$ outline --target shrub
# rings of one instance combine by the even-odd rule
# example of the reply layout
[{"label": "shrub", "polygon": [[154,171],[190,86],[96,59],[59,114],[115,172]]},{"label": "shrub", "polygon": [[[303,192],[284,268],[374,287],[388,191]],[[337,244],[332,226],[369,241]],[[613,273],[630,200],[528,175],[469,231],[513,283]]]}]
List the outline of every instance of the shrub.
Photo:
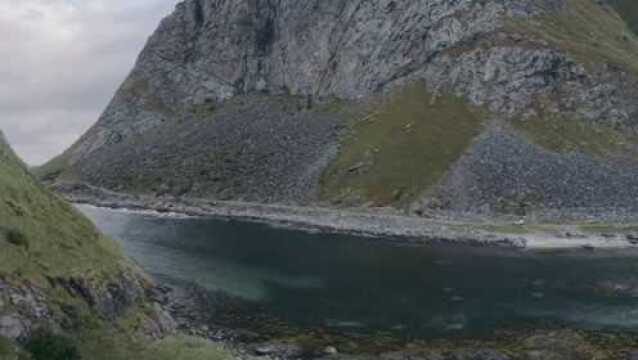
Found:
[{"label": "shrub", "polygon": [[0,359],[12,359],[16,358],[16,354],[14,345],[11,342],[11,341],[1,336],[0,337]]},{"label": "shrub", "polygon": [[22,232],[18,230],[14,229],[7,229],[6,231],[5,229],[6,235],[6,240],[11,244],[21,247],[28,248],[29,244],[27,236]]},{"label": "shrub", "polygon": [[25,348],[32,356],[34,360],[80,360],[80,356],[77,348],[73,341],[66,337],[54,334],[52,332],[44,330],[37,330],[31,337],[25,346]]}]

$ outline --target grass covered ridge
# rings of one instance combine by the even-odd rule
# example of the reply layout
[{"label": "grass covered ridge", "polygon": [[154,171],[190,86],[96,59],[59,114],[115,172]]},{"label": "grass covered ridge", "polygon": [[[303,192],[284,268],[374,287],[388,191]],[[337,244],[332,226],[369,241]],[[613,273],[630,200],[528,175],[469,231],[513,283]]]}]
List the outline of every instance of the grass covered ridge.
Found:
[{"label": "grass covered ridge", "polygon": [[[588,65],[605,63],[617,66],[629,72],[638,74],[638,39],[620,15],[610,7],[603,6],[594,0],[567,0],[568,5],[563,11],[551,13],[532,19],[513,19],[508,26],[510,31],[528,33],[533,38],[539,38],[566,52],[579,62]],[[619,0],[616,7],[625,17],[630,16],[635,19],[638,15],[633,15],[634,0]]]},{"label": "grass covered ridge", "polygon": [[6,143],[0,140],[0,274],[18,275],[41,281],[42,273],[54,277],[66,277],[78,275],[85,277],[91,274],[95,275],[112,273],[121,269],[122,254],[116,244],[100,235],[92,223],[76,211],[72,206],[46,190],[31,176]]},{"label": "grass covered ridge", "polygon": [[550,151],[561,153],[579,152],[598,157],[607,157],[607,156],[636,154],[636,146],[638,139],[626,133],[603,124],[595,124],[590,122],[565,117],[558,114],[545,114],[545,115],[532,117],[525,119],[516,119],[511,121],[512,126],[532,142]]},{"label": "grass covered ridge", "polygon": [[40,166],[34,167],[29,170],[39,179],[45,182],[52,182],[58,179],[72,179],[70,160],[69,162],[70,154],[70,150],[68,150]]},{"label": "grass covered ridge", "polygon": [[423,83],[419,82],[398,91],[387,99],[373,105],[367,116],[353,122],[350,133],[344,137],[338,157],[322,175],[322,199],[334,202],[372,203],[376,206],[405,206],[436,184],[469,146],[473,138],[481,132],[486,113],[482,108],[472,106],[463,99],[449,94],[432,94]]},{"label": "grass covered ridge", "polygon": [[[17,157],[5,142],[0,131],[0,277],[7,278],[17,285],[23,282],[36,284],[44,291],[52,319],[65,314],[74,324],[70,333],[48,330],[48,323],[43,323],[22,346],[0,337],[0,359],[14,360],[128,360],[132,359],[149,360],[177,359],[184,360],[217,360],[232,359],[232,354],[216,345],[207,341],[178,336],[153,342],[139,334],[145,323],[153,313],[151,305],[142,300],[128,308],[126,314],[114,321],[108,320],[97,314],[86,300],[69,292],[61,287],[51,286],[45,277],[84,279],[98,286],[128,271],[138,271],[127,263],[115,242],[108,240],[99,233],[91,222],[75,210],[72,206],[43,188],[28,172],[26,167]],[[11,304],[0,304],[0,314],[11,310]]]}]

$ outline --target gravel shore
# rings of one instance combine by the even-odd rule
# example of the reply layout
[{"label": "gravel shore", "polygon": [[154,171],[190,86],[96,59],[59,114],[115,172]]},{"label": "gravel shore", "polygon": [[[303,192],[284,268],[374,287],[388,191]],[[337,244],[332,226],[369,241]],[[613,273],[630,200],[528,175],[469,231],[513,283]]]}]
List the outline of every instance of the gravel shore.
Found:
[{"label": "gravel shore", "polygon": [[82,184],[59,184],[54,186],[54,190],[66,197],[71,202],[109,208],[183,215],[187,216],[231,218],[237,220],[256,222],[306,231],[345,233],[409,245],[421,245],[435,243],[447,243],[477,246],[494,246],[533,250],[572,248],[591,250],[598,248],[623,248],[636,247],[638,243],[635,231],[638,227],[625,218],[622,223],[587,221],[552,223],[534,223],[522,218],[504,217],[500,219],[455,219],[448,217],[427,218],[402,215],[396,211],[386,210],[375,211],[350,209],[345,210],[314,207],[303,207],[179,198],[159,198],[122,194]]}]

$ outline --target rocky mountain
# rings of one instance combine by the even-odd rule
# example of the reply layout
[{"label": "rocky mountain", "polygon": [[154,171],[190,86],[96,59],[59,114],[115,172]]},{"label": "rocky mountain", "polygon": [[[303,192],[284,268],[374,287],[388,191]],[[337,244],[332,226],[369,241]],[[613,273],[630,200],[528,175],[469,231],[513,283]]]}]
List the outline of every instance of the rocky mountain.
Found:
[{"label": "rocky mountain", "polygon": [[69,150],[37,171],[47,181],[79,181],[122,192],[326,206],[389,206],[417,213],[436,209],[490,213],[524,213],[536,209],[634,209],[638,192],[637,131],[638,109],[638,38],[634,32],[638,13],[632,0],[356,0],[185,0],[165,19],[149,40],[136,65],[96,124]]}]

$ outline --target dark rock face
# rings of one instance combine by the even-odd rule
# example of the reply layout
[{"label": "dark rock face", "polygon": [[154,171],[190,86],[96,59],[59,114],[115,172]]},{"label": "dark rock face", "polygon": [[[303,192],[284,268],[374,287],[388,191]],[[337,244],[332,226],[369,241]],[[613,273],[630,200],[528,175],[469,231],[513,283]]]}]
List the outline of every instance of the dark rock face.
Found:
[{"label": "dark rock face", "polygon": [[[555,0],[432,1],[428,0],[376,1],[324,0],[190,0],[182,2],[161,24],[141,54],[136,65],[96,125],[63,156],[72,179],[119,191],[263,202],[315,204],[320,200],[322,172],[338,158],[346,129],[375,110],[376,105],[401,88],[422,81],[432,93],[457,95],[490,113],[496,122],[508,122],[515,118],[556,117],[575,119],[588,126],[603,126],[635,134],[638,109],[638,76],[626,59],[596,59],[594,64],[585,63],[591,56],[572,49],[582,44],[554,43],[529,27],[552,16],[570,26],[571,15],[586,11],[592,21],[603,16],[616,16],[604,2]],[[561,152],[539,146],[518,130],[504,136],[487,131],[457,164],[451,164],[438,189],[423,189],[424,199],[414,199],[408,207],[418,211],[435,197],[454,210],[518,211],[518,202],[542,208],[585,207],[628,207],[638,193],[635,186],[636,163],[593,157],[581,151]],[[635,39],[628,37],[617,44],[614,36],[614,46],[633,48]],[[341,111],[356,106],[358,111]],[[356,141],[356,134],[345,139]]]},{"label": "dark rock face", "polygon": [[[81,278],[63,279],[64,278],[49,279],[51,287],[44,287],[36,285],[22,279],[14,279],[10,280],[0,279],[0,336],[14,340],[27,338],[37,328],[47,328],[57,331],[69,330],[81,325],[76,309],[72,305],[56,302],[51,292],[51,288],[60,288],[64,289],[72,298],[80,300],[104,319],[108,321],[115,321],[136,305],[148,301],[145,288],[149,286],[144,284],[142,279],[133,274],[123,274],[113,277],[108,283],[98,285]],[[62,312],[52,309],[54,302],[61,307]],[[170,327],[164,327],[161,333],[165,334],[171,331]]]}]

